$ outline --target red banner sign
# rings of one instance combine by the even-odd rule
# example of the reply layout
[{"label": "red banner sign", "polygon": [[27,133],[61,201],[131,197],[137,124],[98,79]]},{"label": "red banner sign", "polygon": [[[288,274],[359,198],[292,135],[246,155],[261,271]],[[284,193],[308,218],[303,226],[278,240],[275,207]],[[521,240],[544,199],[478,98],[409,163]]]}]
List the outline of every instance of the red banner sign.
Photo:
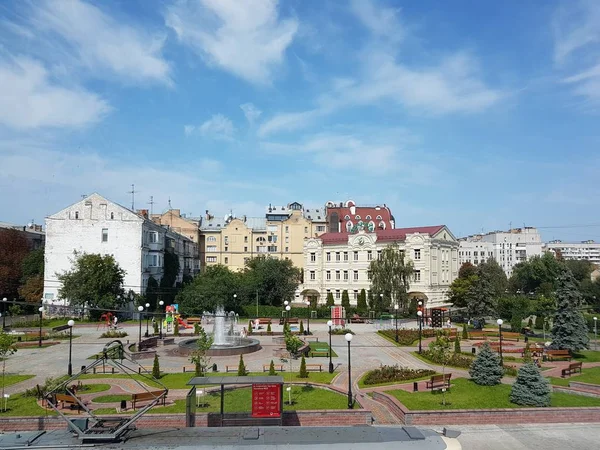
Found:
[{"label": "red banner sign", "polygon": [[263,418],[274,418],[281,417],[281,384],[254,384],[252,387],[252,417]]}]

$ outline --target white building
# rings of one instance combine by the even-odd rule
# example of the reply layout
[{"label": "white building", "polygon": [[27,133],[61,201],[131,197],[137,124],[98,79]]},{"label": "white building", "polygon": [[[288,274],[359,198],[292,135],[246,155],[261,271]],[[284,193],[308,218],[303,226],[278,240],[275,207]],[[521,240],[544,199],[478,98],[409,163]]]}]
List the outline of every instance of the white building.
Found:
[{"label": "white building", "polygon": [[414,278],[410,284],[409,295],[423,300],[428,308],[447,304],[446,290],[458,274],[458,242],[445,225],[438,226],[379,230],[372,232],[360,231],[356,233],[328,233],[305,240],[304,251],[305,260],[304,269],[304,282],[301,288],[303,297],[316,296],[319,303],[325,303],[328,292],[332,293],[336,304],[340,304],[343,290],[347,290],[350,298],[350,303],[355,305],[361,290],[369,291],[371,287],[368,271],[370,262],[379,256],[384,248],[395,241],[410,261],[414,262]]},{"label": "white building", "polygon": [[537,229],[532,227],[510,229],[509,231],[497,231],[479,235],[475,235],[460,239],[459,258],[459,265],[469,262],[475,265],[493,258],[498,262],[505,272],[508,278],[512,275],[513,268],[517,263],[525,261],[536,255],[540,256],[542,253],[542,248],[543,244],[539,233]]},{"label": "white building", "polygon": [[178,255],[180,260],[180,271],[177,281],[181,281],[184,274],[193,274],[199,270],[198,245],[188,238],[168,230],[168,228],[155,224],[142,214],[136,213],[97,194],[93,194],[78,202],[46,218],[46,234],[44,288],[44,299],[51,303],[63,304],[67,299],[59,299],[58,292],[60,285],[56,275],[71,270],[75,252],[92,254],[113,255],[116,261],[125,272],[123,290],[144,295],[150,275],[159,282],[164,273],[164,251],[171,251]]},{"label": "white building", "polygon": [[563,259],[568,260],[586,260],[596,264],[600,265],[600,243],[597,243],[592,240],[588,240],[577,243],[568,243],[558,240],[554,240],[547,243],[544,248],[545,251],[551,251],[555,253],[561,252],[560,253]]}]

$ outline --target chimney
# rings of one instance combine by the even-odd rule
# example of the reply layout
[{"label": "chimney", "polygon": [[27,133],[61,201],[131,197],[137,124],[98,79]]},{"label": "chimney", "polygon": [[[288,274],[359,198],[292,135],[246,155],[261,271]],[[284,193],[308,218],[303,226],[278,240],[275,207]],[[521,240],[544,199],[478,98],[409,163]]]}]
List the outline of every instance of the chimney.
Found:
[{"label": "chimney", "polygon": [[210,220],[209,210],[205,210],[205,214],[206,220]]},{"label": "chimney", "polygon": [[137,210],[137,214],[141,216],[146,219],[148,219],[148,210],[146,209],[139,209],[141,210]]}]

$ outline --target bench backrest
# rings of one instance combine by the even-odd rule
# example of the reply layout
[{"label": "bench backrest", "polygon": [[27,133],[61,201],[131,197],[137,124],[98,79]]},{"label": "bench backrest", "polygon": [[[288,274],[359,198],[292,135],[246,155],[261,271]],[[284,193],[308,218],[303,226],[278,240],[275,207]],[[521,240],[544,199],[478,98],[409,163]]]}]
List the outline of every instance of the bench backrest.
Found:
[{"label": "bench backrest", "polygon": [[448,374],[438,375],[434,375],[430,378],[432,382],[443,381],[449,380],[451,377],[451,373],[446,373]]},{"label": "bench backrest", "polygon": [[77,399],[74,397],[70,395],[64,394],[60,394],[56,393],[55,396],[56,400],[59,401],[68,402],[77,403]]},{"label": "bench backrest", "polygon": [[150,392],[140,393],[135,394],[137,393],[132,394],[132,400],[140,401],[151,400],[152,400],[159,397],[165,393],[167,391],[154,391]]},{"label": "bench backrest", "polygon": [[573,368],[580,367],[582,366],[582,362],[574,362],[569,364],[569,368]]},{"label": "bench backrest", "polygon": [[568,350],[547,350],[546,353],[550,355],[570,355],[570,351]]}]

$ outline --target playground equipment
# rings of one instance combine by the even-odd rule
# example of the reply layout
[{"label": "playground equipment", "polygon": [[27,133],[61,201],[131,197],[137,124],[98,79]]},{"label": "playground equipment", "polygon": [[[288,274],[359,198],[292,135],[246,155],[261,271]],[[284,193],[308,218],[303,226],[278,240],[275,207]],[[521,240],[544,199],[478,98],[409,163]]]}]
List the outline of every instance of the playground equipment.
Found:
[{"label": "playground equipment", "polygon": [[[160,381],[144,374],[143,367],[136,361],[130,358],[125,351],[122,343],[117,339],[106,344],[102,352],[102,357],[85,367],[77,374],[61,383],[53,390],[46,394],[45,399],[48,406],[55,410],[60,417],[65,420],[70,430],[75,433],[83,443],[92,442],[117,442],[123,440],[126,434],[135,429],[134,423],[150,409],[167,397],[168,389]],[[96,416],[77,395],[74,382],[84,374],[90,372],[95,368],[102,365],[104,369],[107,364],[125,374],[144,391],[144,397],[150,402],[145,406],[139,409],[134,415],[127,417],[118,417],[104,418]],[[66,401],[83,412],[75,418],[66,416],[59,407],[60,403]],[[151,391],[137,379],[141,376],[147,379],[153,383],[157,383],[163,388],[159,391],[155,390]]]},{"label": "playground equipment", "polygon": [[101,328],[102,327],[110,328],[112,325],[113,316],[115,316],[110,312],[106,312],[101,315],[99,320],[99,324],[98,325],[97,330]]}]

